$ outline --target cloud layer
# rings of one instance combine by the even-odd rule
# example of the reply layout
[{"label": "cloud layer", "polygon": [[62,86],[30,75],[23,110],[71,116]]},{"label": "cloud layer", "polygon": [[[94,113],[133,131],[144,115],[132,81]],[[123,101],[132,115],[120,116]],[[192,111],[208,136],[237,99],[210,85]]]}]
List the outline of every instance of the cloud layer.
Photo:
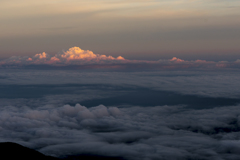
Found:
[{"label": "cloud layer", "polygon": [[[67,86],[74,89],[67,92],[65,86],[65,90],[58,90],[54,93],[58,94],[83,93],[81,97],[88,97],[105,95],[106,93],[102,94],[102,90],[108,92],[110,87],[113,89],[115,94],[116,89],[112,86],[122,87],[126,87],[125,89],[129,87],[146,88],[156,90],[170,91],[188,95],[195,95],[207,97],[215,97],[236,98],[240,98],[240,92],[239,88],[240,84],[239,79],[239,71],[229,71],[229,70],[218,72],[220,71],[202,71],[190,70],[184,71],[180,70],[176,71],[161,71],[119,72],[100,72],[96,71],[90,72],[80,72],[76,70],[23,70],[2,69],[0,73],[0,84],[3,86],[1,90],[9,93],[10,90],[14,91],[12,95],[16,94],[16,87],[21,91],[27,91],[23,87],[32,88],[35,94],[42,93],[43,86],[45,85],[48,94],[53,93],[54,89],[48,90],[52,85],[56,87],[67,84],[77,84],[80,86]],[[102,89],[101,86],[106,86],[110,86]],[[41,89],[33,88],[37,86]],[[28,93],[32,96],[32,91]],[[16,86],[23,86],[20,88]],[[101,94],[98,93],[100,89]]]},{"label": "cloud layer", "polygon": [[[0,142],[12,141],[39,151],[45,154],[60,157],[65,157],[69,155],[89,154],[124,158],[128,160],[154,160],[158,159],[165,160],[193,159],[202,160],[235,160],[240,159],[239,149],[240,131],[240,116],[239,104],[234,105],[230,104],[217,107],[200,102],[201,106],[197,108],[194,103],[199,102],[190,97],[187,101],[193,102],[187,105],[179,103],[163,105],[139,106],[129,103],[125,105],[109,105],[109,98],[96,105],[83,106],[84,100],[95,101],[93,100],[109,97],[121,97],[124,93],[135,94],[151,90],[152,95],[160,99],[166,97],[160,95],[156,90],[166,90],[183,94],[209,97],[231,97],[239,99],[239,76],[238,71],[226,72],[181,71],[141,72],[89,72],[62,70],[1,70],[0,77],[0,109]],[[178,97],[170,97],[170,101],[177,101],[185,98],[178,93]],[[150,97],[137,97],[137,101],[141,99],[148,101],[155,100]],[[25,93],[29,96],[22,97]],[[131,95],[126,98],[131,100]],[[215,101],[225,99],[219,98]]]},{"label": "cloud layer", "polygon": [[168,160],[169,159],[214,159],[218,160],[229,159],[240,159],[239,148],[239,126],[240,117],[239,106],[230,106],[218,108],[198,110],[187,109],[182,106],[130,107],[130,108],[105,107],[104,105],[88,108],[77,104],[74,106],[66,105],[55,108],[50,108],[47,106],[40,107],[36,109],[32,109],[27,107],[21,107],[7,106],[1,109],[0,116],[0,141],[12,141],[37,150],[45,154],[60,157],[64,157],[68,155],[89,154],[108,156],[122,157],[130,160],[141,159],[149,160],[154,159]]},{"label": "cloud layer", "polygon": [[31,57],[25,56],[14,56],[4,60],[0,62],[0,67],[23,66],[39,66],[44,65],[57,67],[62,66],[60,67],[73,66],[78,66],[84,68],[88,67],[89,68],[101,68],[124,69],[151,69],[155,70],[164,69],[186,69],[190,68],[199,69],[197,68],[204,69],[208,69],[231,68],[239,68],[240,66],[239,59],[234,62],[221,61],[217,62],[202,60],[188,61],[175,57],[171,59],[165,60],[161,59],[156,61],[138,60],[129,60],[119,55],[117,58],[110,56],[95,54],[91,51],[87,50],[83,50],[78,47],[72,47],[67,50],[52,56],[44,52],[35,55]]}]

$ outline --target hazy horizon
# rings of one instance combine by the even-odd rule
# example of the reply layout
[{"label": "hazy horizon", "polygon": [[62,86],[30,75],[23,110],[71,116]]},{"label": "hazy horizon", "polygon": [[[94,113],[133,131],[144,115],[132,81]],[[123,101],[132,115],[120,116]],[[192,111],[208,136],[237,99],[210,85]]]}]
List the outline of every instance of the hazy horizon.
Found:
[{"label": "hazy horizon", "polygon": [[79,159],[83,156],[98,158],[133,160],[240,160],[240,154],[240,15],[240,1],[234,0],[106,0],[20,0],[0,0],[0,142],[14,142],[42,153],[46,155],[64,159],[68,157]]},{"label": "hazy horizon", "polygon": [[7,58],[13,56],[28,56],[39,53],[46,52],[53,55],[62,50],[77,46],[85,50],[90,50],[97,54],[116,56],[120,55],[128,59],[154,60],[159,59],[169,59],[173,57],[178,57],[182,59],[191,60],[199,59],[217,61],[232,61],[239,58],[240,28],[239,13],[240,2],[233,0],[230,1],[202,0],[189,1],[167,0],[162,1],[158,0],[132,0],[128,1],[122,0],[92,0],[88,1],[64,0],[50,0],[34,1],[24,0],[20,1],[14,0],[10,1],[0,0],[0,7],[3,14],[0,15],[0,58]]}]

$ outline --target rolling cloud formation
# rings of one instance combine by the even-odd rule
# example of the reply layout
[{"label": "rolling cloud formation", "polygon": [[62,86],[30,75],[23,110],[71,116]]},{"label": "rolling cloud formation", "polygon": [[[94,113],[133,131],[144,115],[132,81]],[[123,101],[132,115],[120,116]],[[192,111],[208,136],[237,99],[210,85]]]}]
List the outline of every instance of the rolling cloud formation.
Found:
[{"label": "rolling cloud formation", "polygon": [[[0,142],[15,142],[27,147],[37,150],[45,154],[62,158],[69,155],[90,154],[99,156],[120,157],[129,160],[136,160],[140,159],[149,160],[184,160],[188,159],[205,160],[240,160],[239,147],[240,131],[239,88],[240,84],[238,71],[226,72],[183,71],[133,72],[84,72],[76,70],[22,70],[2,69],[0,76]],[[159,103],[144,106],[130,102],[155,101],[151,96],[161,99],[169,98],[169,102],[175,101],[175,104],[163,104]],[[128,103],[120,104],[111,104],[107,102],[119,100]],[[163,96],[167,93],[159,91],[171,91],[170,95],[178,92],[177,96]],[[220,101],[218,105],[202,102],[210,100]],[[237,100],[238,103],[222,103],[227,100]],[[87,104],[85,100],[98,103],[93,105]],[[151,93],[149,97],[139,96],[142,92],[146,95]],[[178,101],[186,99],[184,103]],[[195,103],[202,106],[196,107]],[[135,99],[133,95],[139,95]],[[202,97],[208,98],[199,100]]]},{"label": "rolling cloud formation", "polygon": [[148,160],[155,159],[174,159],[212,159],[216,160],[231,159],[240,159],[239,148],[239,120],[239,106],[232,106],[208,109],[198,110],[185,109],[183,106],[171,106],[141,107],[133,106],[129,108],[105,107],[104,105],[88,108],[77,104],[74,106],[66,105],[55,108],[45,106],[36,109],[32,109],[28,107],[21,107],[7,106],[1,109],[0,118],[1,141],[12,141],[37,150],[47,155],[62,157],[69,155],[88,154],[121,157],[129,160],[142,159]]}]

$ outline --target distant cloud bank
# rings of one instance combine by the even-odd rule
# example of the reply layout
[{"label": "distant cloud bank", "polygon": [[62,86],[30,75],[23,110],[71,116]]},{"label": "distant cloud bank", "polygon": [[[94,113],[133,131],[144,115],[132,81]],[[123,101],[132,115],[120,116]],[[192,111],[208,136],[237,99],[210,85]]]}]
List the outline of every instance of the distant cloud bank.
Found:
[{"label": "distant cloud bank", "polygon": [[87,50],[83,50],[78,47],[73,47],[66,50],[52,56],[44,52],[35,55],[31,57],[27,56],[13,56],[7,59],[0,61],[0,67],[13,66],[23,66],[36,65],[61,66],[70,66],[75,65],[79,66],[90,65],[96,65],[95,68],[101,68],[100,66],[108,65],[109,68],[129,68],[127,67],[136,68],[141,68],[148,67],[158,69],[164,69],[187,68],[240,68],[240,59],[233,62],[223,61],[218,62],[202,60],[188,61],[175,57],[171,59],[165,60],[161,59],[156,61],[138,60],[128,60],[121,56],[115,58],[111,56],[102,55],[98,54],[95,54],[91,51]]},{"label": "distant cloud bank", "polygon": [[31,64],[38,65],[42,64],[53,65],[76,65],[95,64],[102,64],[118,62],[126,60],[124,58],[120,56],[116,58],[110,56],[95,54],[91,51],[87,50],[82,50],[81,48],[77,47],[73,47],[68,50],[69,51],[64,51],[61,53],[52,56],[44,52],[42,53],[37,54],[31,57],[23,56],[13,56],[5,60],[0,62],[1,65],[9,65],[13,64],[26,65],[33,65]]}]

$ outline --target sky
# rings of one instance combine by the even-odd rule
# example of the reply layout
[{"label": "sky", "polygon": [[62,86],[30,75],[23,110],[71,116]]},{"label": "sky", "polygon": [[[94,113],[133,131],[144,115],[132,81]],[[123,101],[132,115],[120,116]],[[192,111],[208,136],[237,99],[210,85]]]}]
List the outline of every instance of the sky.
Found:
[{"label": "sky", "polygon": [[72,0],[43,0],[39,1],[21,0],[0,0],[0,59],[4,59],[13,56],[29,56],[45,52],[51,55],[55,55],[63,50],[67,50],[72,47],[76,46],[86,50],[90,50],[97,54],[111,56],[115,57],[122,56],[127,59],[142,60],[150,60],[169,59],[176,57],[187,60],[196,60],[198,59],[216,61],[234,61],[239,59],[240,27],[239,13],[240,2],[236,0],[172,0],[93,0],[86,1]]},{"label": "sky", "polygon": [[240,83],[239,79],[240,63],[240,2],[236,0],[92,0],[85,1],[79,0],[0,0],[0,142],[14,142],[38,151],[46,155],[62,158],[78,159],[82,155],[86,156],[107,157],[128,160],[184,160],[188,159],[203,160],[240,160],[240,97]]}]

